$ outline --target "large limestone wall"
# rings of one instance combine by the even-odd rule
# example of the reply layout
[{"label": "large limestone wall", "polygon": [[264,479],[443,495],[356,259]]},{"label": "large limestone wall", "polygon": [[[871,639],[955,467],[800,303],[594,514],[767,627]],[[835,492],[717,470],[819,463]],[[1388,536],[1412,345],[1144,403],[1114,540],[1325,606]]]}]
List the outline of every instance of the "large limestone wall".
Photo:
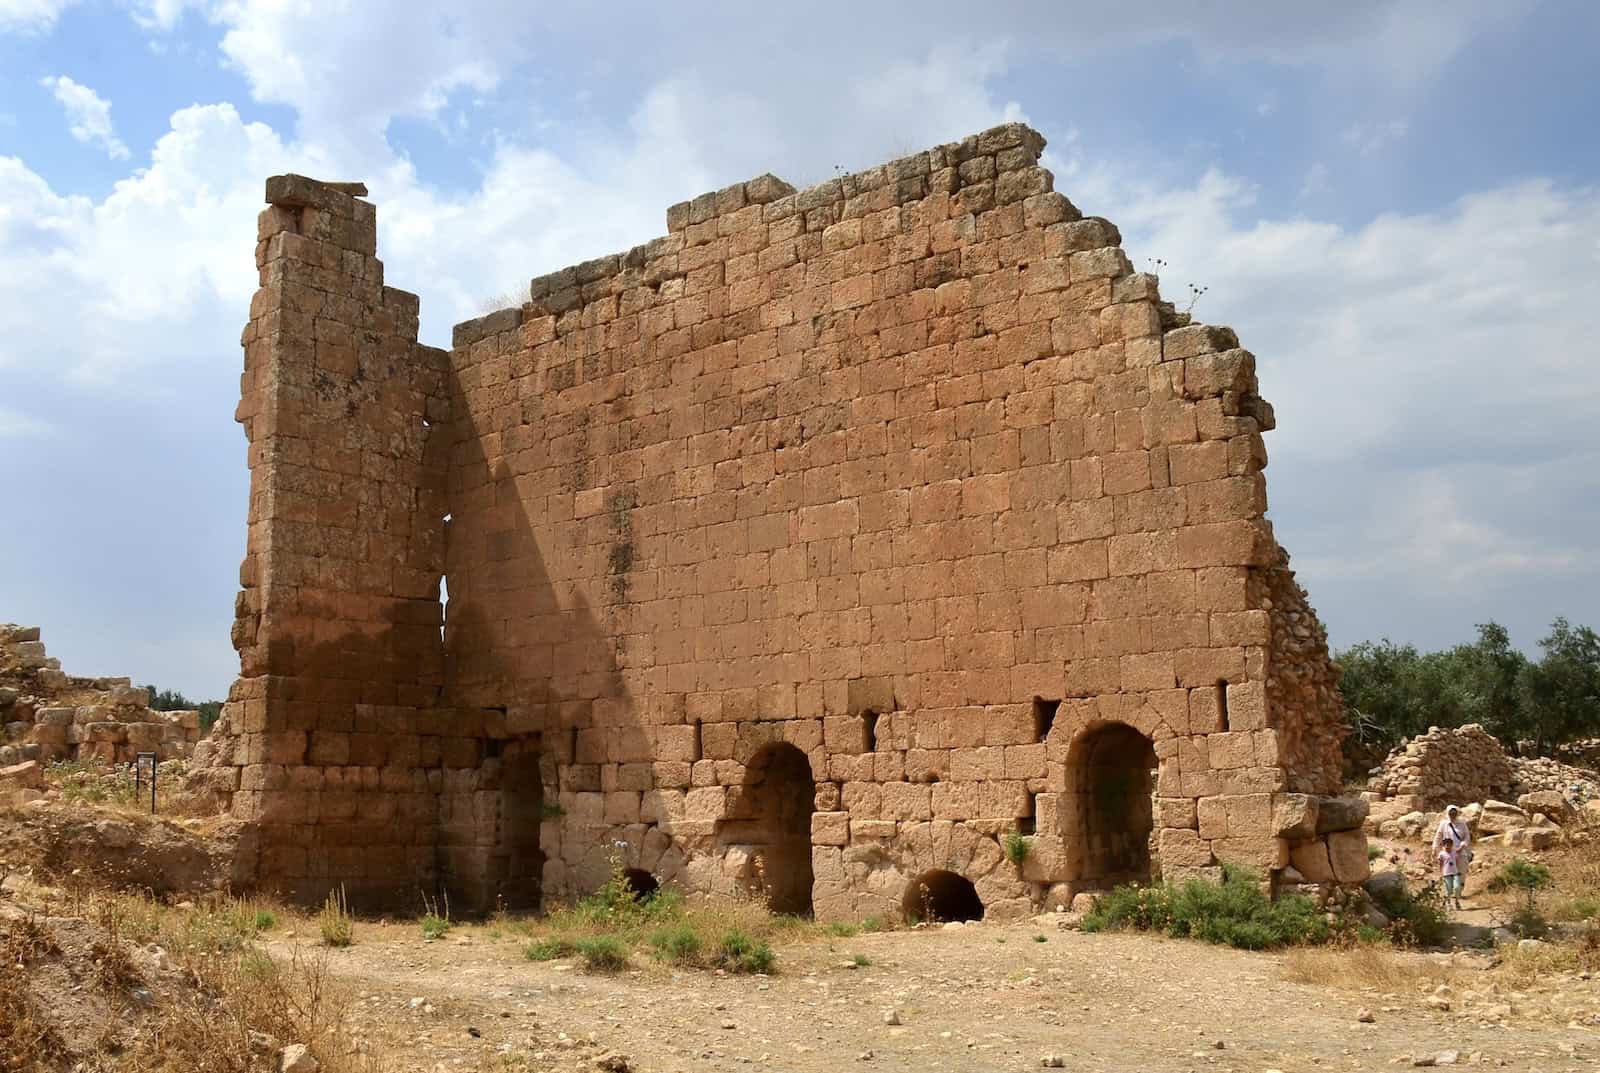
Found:
[{"label": "large limestone wall", "polygon": [[[1153,843],[1168,873],[1230,860],[1276,869],[1289,848],[1274,822],[1285,791],[1335,792],[1340,720],[1325,642],[1264,520],[1267,407],[1257,393],[1253,359],[1226,329],[1189,325],[1160,300],[1154,277],[1133,272],[1109,222],[1083,218],[1037,164],[1042,138],[1012,125],[799,192],[768,175],[671,208],[664,238],[533,281],[530,304],[458,326],[453,347],[446,689],[453,704],[506,709],[509,726],[539,738],[558,766],[553,793],[566,817],[547,831],[547,890],[594,884],[613,838],[628,842],[633,862],[701,890],[734,890],[749,862],[739,837],[753,760],[778,741],[803,751],[816,785],[812,822],[816,908],[827,913],[882,911],[924,870],[947,867],[974,880],[986,902],[1013,904],[1082,881],[1127,833],[1095,830],[1090,732],[1108,723],[1134,727],[1158,757]],[[996,835],[1017,828],[1039,832],[1024,869],[1003,864]],[[1056,712],[1046,734],[1036,713],[1039,699]]]},{"label": "large limestone wall", "polygon": [[[1296,853],[1327,856],[1346,811],[1316,803],[1337,788],[1338,703],[1323,636],[1266,523],[1263,432],[1273,424],[1248,354],[1228,329],[1191,324],[1159,299],[1155,277],[1133,272],[1111,223],[1082,217],[1038,165],[1042,138],[1014,124],[798,192],[768,175],[671,207],[664,238],[532,281],[529,303],[458,326],[449,354],[416,345],[416,299],[383,285],[373,210],[352,188],[286,176],[269,180],[239,415],[251,444],[251,526],[235,635],[243,670],[198,775],[256,828],[255,874],[303,899],[341,883],[363,902],[401,901],[439,885],[462,907],[529,903],[594,887],[620,846],[627,865],[706,894],[764,887],[777,905],[836,917],[916,909],[929,872],[962,875],[992,911],[1015,912],[1128,878],[1206,872],[1225,859],[1276,872]],[[1005,861],[1002,837],[1032,833],[1025,861]],[[439,578],[448,574],[449,603],[440,640]]]}]

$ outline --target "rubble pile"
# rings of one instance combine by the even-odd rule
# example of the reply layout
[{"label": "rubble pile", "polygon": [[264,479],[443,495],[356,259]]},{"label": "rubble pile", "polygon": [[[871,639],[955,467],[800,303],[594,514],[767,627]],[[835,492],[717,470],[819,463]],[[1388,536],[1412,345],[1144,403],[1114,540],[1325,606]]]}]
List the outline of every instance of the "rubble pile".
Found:
[{"label": "rubble pile", "polygon": [[[134,687],[127,677],[72,677],[61,670],[59,660],[47,655],[38,627],[0,624],[0,769],[70,760],[111,764],[132,762],[136,753],[152,752],[161,760],[189,757],[202,735],[198,711],[152,711],[148,690]],[[28,792],[20,775],[3,781],[0,793]]]}]

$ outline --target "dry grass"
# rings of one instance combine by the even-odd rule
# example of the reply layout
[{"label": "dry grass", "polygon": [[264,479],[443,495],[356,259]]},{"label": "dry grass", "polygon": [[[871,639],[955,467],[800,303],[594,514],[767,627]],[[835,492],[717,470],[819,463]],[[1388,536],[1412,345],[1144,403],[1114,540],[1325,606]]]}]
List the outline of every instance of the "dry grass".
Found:
[{"label": "dry grass", "polygon": [[34,998],[27,989],[26,971],[9,964],[0,965],[0,1069],[7,1072],[51,1069],[67,1057],[64,1045],[54,1029],[43,1017]]},{"label": "dry grass", "polygon": [[[384,1068],[377,1060],[357,1053],[350,1041],[347,1013],[351,996],[333,980],[320,953],[310,956],[297,952],[286,962],[273,961],[255,942],[262,929],[275,924],[283,909],[252,901],[217,896],[189,909],[165,906],[147,896],[91,891],[68,896],[94,926],[92,941],[58,942],[47,923],[28,915],[0,921],[0,1069],[0,1073],[62,1068],[69,1064],[88,1073],[245,1073],[272,1065],[266,1038],[306,1044],[326,1073],[378,1073]],[[65,1016],[29,987],[29,966],[36,974],[51,961],[70,959],[69,972],[89,978],[104,997],[105,1024],[74,1025],[97,1042],[70,1051],[52,1015]],[[170,972],[157,972],[139,948],[154,945],[166,952]],[[135,987],[151,992],[145,1004],[128,1001]]]},{"label": "dry grass", "polygon": [[1450,982],[1456,977],[1456,970],[1425,955],[1403,951],[1381,945],[1358,945],[1347,947],[1301,947],[1290,950],[1283,959],[1283,975],[1287,980],[1349,990],[1368,990],[1397,994],[1411,993]]},{"label": "dry grass", "polygon": [[1550,981],[1551,977],[1562,974],[1600,973],[1600,930],[1591,927],[1583,936],[1568,942],[1547,942],[1526,950],[1515,944],[1504,948],[1502,960],[1495,970],[1497,981],[1512,989],[1525,990]]}]

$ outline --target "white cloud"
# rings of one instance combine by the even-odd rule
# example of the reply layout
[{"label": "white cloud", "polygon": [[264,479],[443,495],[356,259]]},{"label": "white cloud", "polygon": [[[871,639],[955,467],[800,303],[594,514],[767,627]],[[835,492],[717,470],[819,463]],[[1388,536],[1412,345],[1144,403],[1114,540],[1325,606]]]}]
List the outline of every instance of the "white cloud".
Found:
[{"label": "white cloud", "polygon": [[1384,121],[1351,124],[1343,133],[1342,141],[1361,156],[1368,157],[1376,155],[1395,143],[1405,138],[1409,130],[1409,124],[1404,120],[1395,119]]},{"label": "white cloud", "polygon": [[37,33],[50,30],[62,11],[74,4],[77,0],[0,0],[0,32]]},{"label": "white cloud", "polygon": [[38,438],[51,434],[54,430],[50,423],[42,419],[5,406],[0,406],[0,440],[11,439]]},{"label": "white cloud", "polygon": [[104,200],[59,196],[20,160],[0,157],[0,275],[13,282],[0,291],[0,368],[50,369],[78,381],[102,383],[123,379],[137,369],[218,348],[229,332],[236,333],[256,280],[252,259],[239,254],[252,245],[263,177],[290,167],[317,168],[315,153],[291,152],[265,124],[243,123],[230,104],[188,107],[173,115],[171,129],[153,147],[150,166],[117,183]]},{"label": "white cloud", "polygon": [[[201,372],[214,394],[228,395],[255,273],[250,254],[264,176],[285,170],[368,182],[380,211],[380,248],[391,284],[423,293],[424,341],[445,342],[450,323],[481,312],[484,298],[525,287],[527,277],[661,234],[667,203],[769,170],[802,184],[1021,115],[994,87],[1020,51],[1125,37],[1108,14],[1068,44],[1061,17],[1042,25],[1037,40],[981,43],[958,52],[937,47],[965,8],[932,0],[910,43],[884,49],[890,17],[859,4],[857,31],[845,42],[811,40],[828,20],[811,10],[773,13],[781,25],[755,29],[738,21],[685,47],[700,23],[641,7],[638,19],[612,18],[623,52],[668,65],[611,126],[540,128],[534,114],[492,140],[467,190],[442,190],[384,140],[392,116],[452,114],[440,108],[458,89],[491,96],[522,60],[537,21],[577,17],[518,4],[466,5],[446,18],[413,6],[329,8],[306,0],[229,0],[205,9],[224,29],[224,50],[261,99],[288,103],[300,119],[295,132],[245,122],[227,103],[180,110],[149,161],[101,200],[59,194],[20,160],[0,158],[0,277],[15,282],[0,290],[0,392],[20,381],[71,385],[118,415],[130,397],[196,405],[191,380]],[[1353,227],[1307,216],[1261,219],[1250,184],[1219,170],[1184,184],[1154,184],[1067,133],[1051,137],[1058,190],[1122,226],[1134,261],[1163,256],[1171,297],[1191,281],[1209,287],[1197,313],[1234,324],[1260,359],[1264,393],[1277,404],[1282,427],[1270,436],[1274,514],[1317,604],[1362,635],[1355,604],[1375,593],[1417,607],[1436,595],[1513,583],[1539,572],[1571,579],[1587,568],[1571,552],[1599,522],[1600,460],[1582,433],[1600,402],[1600,373],[1587,363],[1587,282],[1600,274],[1600,194],[1535,181],[1482,192],[1431,214],[1392,215]],[[1252,47],[1304,64],[1319,55],[1270,21],[1252,30]],[[196,519],[235,539],[243,528],[198,489]],[[1341,13],[1322,37],[1354,49],[1363,18]],[[172,25],[187,4],[157,0],[142,9],[149,26]],[[177,552],[153,538],[149,568],[178,574]],[[232,435],[225,401],[207,398],[202,419]],[[208,681],[231,675],[223,622]],[[569,49],[590,30],[560,26],[546,47]],[[800,56],[774,69],[770,41],[793,41]],[[225,619],[230,576],[205,595]],[[65,426],[90,435],[100,414]],[[162,455],[150,469],[191,470]],[[658,31],[662,42],[647,53],[634,46]],[[1027,5],[998,4],[1008,18]]]},{"label": "white cloud", "polygon": [[130,155],[126,145],[117,137],[111,118],[111,104],[89,87],[81,84],[66,76],[42,78],[41,85],[50,90],[67,115],[71,135],[81,143],[98,145],[113,159],[126,159]]}]

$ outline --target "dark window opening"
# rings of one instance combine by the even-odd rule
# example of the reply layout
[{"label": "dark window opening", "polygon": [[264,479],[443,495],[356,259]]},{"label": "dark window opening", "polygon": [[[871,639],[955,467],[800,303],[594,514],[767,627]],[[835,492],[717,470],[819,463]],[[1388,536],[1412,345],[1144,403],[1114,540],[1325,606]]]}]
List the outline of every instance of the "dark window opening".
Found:
[{"label": "dark window opening", "polygon": [[628,868],[623,875],[624,881],[630,893],[638,900],[642,901],[651,897],[658,893],[660,886],[659,880],[647,870],[636,868]]},{"label": "dark window opening", "polygon": [[1061,702],[1057,700],[1051,700],[1035,697],[1033,703],[1034,735],[1036,742],[1045,742],[1052,728]]},{"label": "dark window opening", "polygon": [[699,761],[704,758],[703,749],[703,725],[701,720],[697,719],[694,723],[693,748],[693,757],[695,761]]},{"label": "dark window opening", "polygon": [[1217,702],[1222,731],[1227,731],[1231,730],[1227,694],[1227,680],[1219,679],[1217,683]]},{"label": "dark window opening", "polygon": [[1017,832],[1023,835],[1032,835],[1037,833],[1037,793],[1029,793],[1027,811],[1025,815],[1017,817],[1016,822]]},{"label": "dark window opening", "polygon": [[878,712],[868,711],[863,714],[864,736],[864,752],[875,752],[877,748],[877,726],[879,718]]}]

